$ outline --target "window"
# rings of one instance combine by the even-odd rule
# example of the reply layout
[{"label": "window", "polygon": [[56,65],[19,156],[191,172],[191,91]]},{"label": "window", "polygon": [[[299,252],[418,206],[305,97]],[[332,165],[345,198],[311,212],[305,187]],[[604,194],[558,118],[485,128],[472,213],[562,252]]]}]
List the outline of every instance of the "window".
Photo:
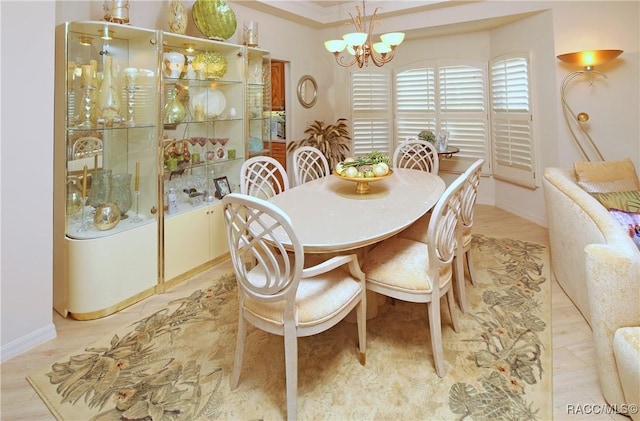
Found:
[{"label": "window", "polygon": [[491,62],[491,104],[493,163],[493,171],[494,177],[515,183],[530,188],[536,188],[536,183],[533,148],[532,115],[530,101],[529,70],[529,61],[526,55],[519,54],[501,56]]},{"label": "window", "polygon": [[397,69],[395,75],[395,140],[396,144],[411,136],[416,136],[421,130],[430,130],[435,134],[444,130],[449,132],[449,144],[460,148],[461,152],[455,156],[455,160],[443,161],[441,168],[445,170],[460,171],[465,169],[468,163],[463,161],[484,158],[488,161],[489,152],[488,141],[489,128],[488,124],[487,79],[486,63],[467,60],[433,60],[408,65]]},{"label": "window", "polygon": [[484,173],[491,172],[497,178],[531,188],[536,187],[533,145],[532,116],[530,103],[529,60],[525,54],[513,54],[500,57],[490,62],[490,90],[486,63],[468,60],[434,60],[410,64],[394,70],[394,104],[391,103],[390,71],[383,69],[357,70],[352,73],[352,88],[354,155],[358,157],[376,149],[390,155],[398,143],[426,129],[436,134],[443,129],[449,132],[449,144],[461,148],[453,159],[441,161],[441,169],[457,171],[466,169],[469,160],[486,158]]},{"label": "window", "polygon": [[385,69],[364,69],[352,72],[351,78],[352,94],[352,119],[353,129],[352,134],[353,142],[352,155],[357,158],[375,150],[390,155],[393,153],[391,137],[393,120],[392,115],[391,90],[391,76],[389,71]]}]

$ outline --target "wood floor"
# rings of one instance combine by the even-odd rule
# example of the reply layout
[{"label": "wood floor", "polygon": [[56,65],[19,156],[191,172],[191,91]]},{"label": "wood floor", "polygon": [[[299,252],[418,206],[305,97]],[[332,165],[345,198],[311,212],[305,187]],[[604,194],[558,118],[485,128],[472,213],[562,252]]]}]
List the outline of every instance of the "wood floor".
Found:
[{"label": "wood floor", "polygon": [[[187,295],[191,291],[202,287],[218,275],[232,270],[229,263],[225,262],[187,281],[164,294],[155,296],[121,311],[115,315],[97,320],[80,322],[64,319],[54,312],[54,322],[56,326],[57,338],[1,364],[1,388],[0,421],[34,421],[54,419],[25,378],[35,369],[49,365],[71,352],[79,349],[118,327],[135,321],[172,299]],[[595,356],[591,340],[590,329],[578,311],[554,280],[552,286],[553,376],[554,420],[630,420],[621,415],[578,415],[569,413],[570,406],[604,404],[599,388],[595,366]],[[514,238],[548,245],[548,234],[546,229],[495,207],[478,205],[475,212],[474,232],[490,236]]]}]

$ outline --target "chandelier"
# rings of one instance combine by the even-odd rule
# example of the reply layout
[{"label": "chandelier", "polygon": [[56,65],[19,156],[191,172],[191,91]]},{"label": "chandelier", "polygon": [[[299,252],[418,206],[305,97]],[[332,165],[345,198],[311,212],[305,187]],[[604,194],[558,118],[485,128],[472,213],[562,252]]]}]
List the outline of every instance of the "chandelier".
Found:
[{"label": "chandelier", "polygon": [[[356,6],[357,13],[355,17],[350,13],[348,13],[355,28],[356,32],[345,34],[342,40],[330,40],[325,42],[325,48],[330,52],[334,54],[336,61],[340,66],[349,67],[355,64],[360,68],[364,66],[368,66],[369,61],[379,67],[391,61],[395,54],[395,47],[404,41],[405,34],[401,32],[387,33],[380,36],[381,41],[372,44],[372,36],[375,26],[380,22],[377,18],[377,13],[380,8],[376,8],[369,21],[368,30],[365,22],[366,18],[365,1],[362,1],[362,14],[359,6]],[[346,61],[345,56],[340,54],[345,48],[352,57]]]}]

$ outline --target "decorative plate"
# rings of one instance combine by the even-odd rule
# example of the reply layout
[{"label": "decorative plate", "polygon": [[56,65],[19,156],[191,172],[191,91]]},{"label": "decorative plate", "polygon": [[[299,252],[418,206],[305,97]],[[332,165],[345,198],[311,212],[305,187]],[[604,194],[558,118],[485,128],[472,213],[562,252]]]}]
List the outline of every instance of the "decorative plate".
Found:
[{"label": "decorative plate", "polygon": [[[226,109],[226,99],[223,93],[217,90],[210,88],[206,88],[206,89],[192,97],[191,104],[192,109],[194,109],[196,105],[203,105],[205,118],[214,118],[220,115]],[[195,115],[195,111],[192,110],[192,115]]]},{"label": "decorative plate", "polygon": [[223,146],[219,146],[214,149],[215,157],[214,155],[214,160],[222,160],[226,159],[226,150]]},{"label": "decorative plate", "polygon": [[231,37],[235,32],[237,25],[236,16],[225,0],[197,0],[192,7],[192,14],[193,20],[198,30],[208,38],[223,41]]}]

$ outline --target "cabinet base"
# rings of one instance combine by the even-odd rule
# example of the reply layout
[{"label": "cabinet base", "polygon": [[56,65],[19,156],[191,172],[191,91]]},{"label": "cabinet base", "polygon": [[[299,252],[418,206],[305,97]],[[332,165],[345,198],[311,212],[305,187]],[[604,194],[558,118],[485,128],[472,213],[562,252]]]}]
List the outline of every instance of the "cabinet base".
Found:
[{"label": "cabinet base", "polygon": [[83,313],[68,312],[65,316],[81,321],[92,320],[105,317],[113,314],[138,302],[155,294],[156,286],[153,287],[141,292],[119,303],[104,309],[91,312]]},{"label": "cabinet base", "polygon": [[198,274],[203,272],[208,269],[218,264],[230,259],[230,253],[225,253],[225,254],[209,261],[180,275],[177,276],[168,281],[164,281],[164,288],[158,292],[163,292],[176,286]]}]

